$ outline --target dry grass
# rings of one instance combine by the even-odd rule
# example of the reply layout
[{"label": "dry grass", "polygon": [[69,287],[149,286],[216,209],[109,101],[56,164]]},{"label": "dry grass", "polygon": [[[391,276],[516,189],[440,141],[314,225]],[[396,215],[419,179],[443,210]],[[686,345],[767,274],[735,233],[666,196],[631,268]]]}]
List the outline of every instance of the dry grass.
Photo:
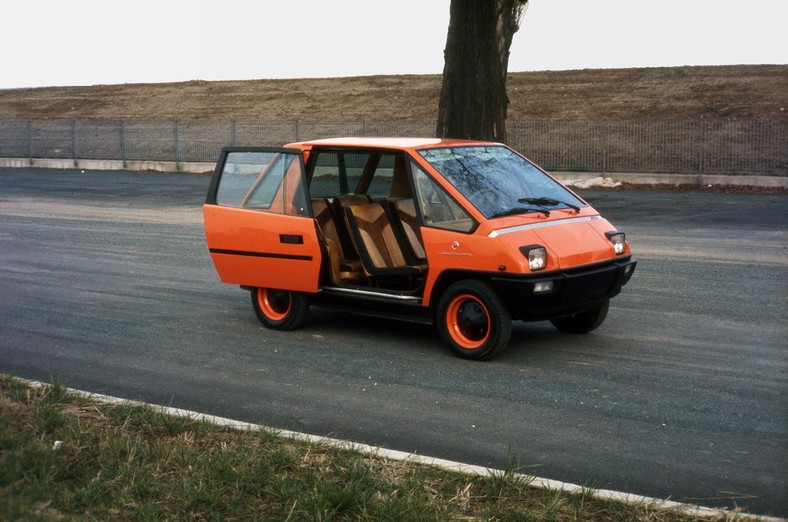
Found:
[{"label": "dry grass", "polygon": [[[338,78],[209,82],[204,81],[164,84],[140,84],[0,90],[0,121],[42,119],[265,120],[339,121],[367,119],[373,121],[432,120],[436,117],[441,75],[399,75]],[[509,119],[594,120],[638,120],[643,119],[694,120],[702,117],[710,119],[785,119],[788,115],[788,65],[767,65],[558,71],[510,73],[508,83],[510,103]]]}]

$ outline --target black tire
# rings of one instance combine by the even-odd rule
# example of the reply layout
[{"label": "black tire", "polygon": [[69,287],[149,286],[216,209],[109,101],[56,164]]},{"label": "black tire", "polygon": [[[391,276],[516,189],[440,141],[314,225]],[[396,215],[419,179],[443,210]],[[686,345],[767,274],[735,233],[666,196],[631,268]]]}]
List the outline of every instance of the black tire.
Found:
[{"label": "black tire", "polygon": [[443,340],[458,356],[469,359],[479,360],[491,358],[504,349],[510,340],[512,322],[510,314],[498,295],[487,283],[476,280],[462,280],[453,284],[444,292],[439,301],[436,320],[440,334]]},{"label": "black tire", "polygon": [[563,332],[577,334],[586,334],[598,328],[604,321],[607,315],[609,307],[609,301],[606,301],[600,305],[591,309],[569,316],[549,320],[557,328]]},{"label": "black tire", "polygon": [[280,330],[290,330],[300,327],[305,321],[309,308],[308,299],[302,294],[295,292],[262,288],[253,288],[251,292],[251,299],[254,310],[260,322],[268,328]]}]

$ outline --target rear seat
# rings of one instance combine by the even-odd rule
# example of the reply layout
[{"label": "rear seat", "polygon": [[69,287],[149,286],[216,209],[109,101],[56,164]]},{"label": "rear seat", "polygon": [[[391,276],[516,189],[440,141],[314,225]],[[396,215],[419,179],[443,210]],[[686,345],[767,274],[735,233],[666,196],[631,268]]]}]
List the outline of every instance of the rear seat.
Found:
[{"label": "rear seat", "polygon": [[333,283],[338,284],[359,282],[363,274],[361,261],[357,259],[353,260],[347,258],[342,248],[336,223],[328,201],[318,198],[311,201],[314,216],[326,242],[330,265],[330,275]]},{"label": "rear seat", "polygon": [[386,201],[393,218],[393,224],[397,227],[407,246],[412,256],[419,261],[426,261],[426,254],[424,250],[419,223],[407,170],[406,159],[398,155],[395,160],[390,193]]},{"label": "rear seat", "polygon": [[413,287],[420,277],[427,269],[427,264],[418,263],[411,259],[399,235],[392,225],[387,210],[379,203],[372,202],[367,204],[350,206],[345,209],[345,214],[354,244],[360,255],[364,270],[374,283],[379,283],[383,280],[400,279],[406,279],[408,287]]},{"label": "rear seat", "polygon": [[399,227],[409,249],[414,258],[418,260],[426,260],[426,254],[424,250],[420,227],[413,199],[400,199],[398,200],[389,200],[389,205],[396,224]]},{"label": "rear seat", "polygon": [[[331,279],[336,284],[358,284],[366,277],[375,285],[383,279],[405,279],[411,287],[427,269],[426,260],[413,198],[384,198],[379,201],[372,201],[368,196],[361,194],[347,194],[330,199],[318,198],[312,200],[313,213],[325,238],[329,253]],[[392,189],[392,194],[401,194],[405,191]],[[406,185],[407,193],[411,188]]]},{"label": "rear seat", "polygon": [[354,260],[359,260],[358,253],[351,239],[347,226],[345,218],[345,209],[351,206],[369,203],[370,199],[365,194],[345,194],[347,195],[337,196],[333,198],[331,209],[338,234],[340,245],[346,258]]}]

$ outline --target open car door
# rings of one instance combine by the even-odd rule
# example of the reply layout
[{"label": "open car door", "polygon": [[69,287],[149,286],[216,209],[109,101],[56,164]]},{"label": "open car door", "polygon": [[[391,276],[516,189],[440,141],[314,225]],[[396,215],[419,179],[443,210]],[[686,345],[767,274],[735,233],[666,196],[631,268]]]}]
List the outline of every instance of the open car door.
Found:
[{"label": "open car door", "polygon": [[277,148],[233,148],[223,149],[210,185],[203,211],[207,244],[216,269],[222,282],[246,286],[307,292],[317,292],[321,255],[316,228],[306,196],[303,158],[300,150]]}]

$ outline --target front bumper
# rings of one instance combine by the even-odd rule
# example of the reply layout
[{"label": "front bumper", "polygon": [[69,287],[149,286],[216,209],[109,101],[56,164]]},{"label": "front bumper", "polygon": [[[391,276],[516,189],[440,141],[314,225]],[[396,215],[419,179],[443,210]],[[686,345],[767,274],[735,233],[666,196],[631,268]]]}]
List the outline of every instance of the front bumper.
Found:
[{"label": "front bumper", "polygon": [[[617,295],[633,275],[637,262],[632,256],[603,264],[528,276],[496,276],[491,279],[492,284],[508,308],[513,319],[532,321],[544,320],[572,314],[594,307]],[[552,290],[539,292],[534,289],[552,285]]]}]

